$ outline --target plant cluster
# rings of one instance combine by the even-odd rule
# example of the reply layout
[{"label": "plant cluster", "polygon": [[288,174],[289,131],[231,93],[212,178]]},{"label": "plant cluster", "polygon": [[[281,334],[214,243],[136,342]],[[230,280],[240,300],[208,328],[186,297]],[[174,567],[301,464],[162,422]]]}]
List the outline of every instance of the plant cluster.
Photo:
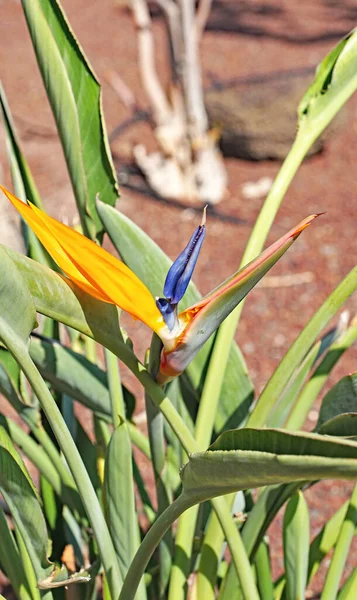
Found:
[{"label": "plant cluster", "polygon": [[[82,235],[47,215],[21,148],[3,90],[1,104],[15,195],[2,187],[3,192],[22,215],[27,257],[0,245],[0,390],[28,428],[29,434],[12,419],[0,413],[0,565],[20,600],[61,599],[67,586],[75,598],[95,599],[100,591],[105,599],[277,600],[302,598],[325,556],[334,549],[321,598],[345,600],[357,597],[357,570],[340,586],[357,520],[357,487],[311,542],[304,489],[324,478],[357,479],[357,445],[356,374],[346,376],[324,395],[315,432],[302,431],[304,422],[334,365],[357,338],[356,322],[323,331],[357,287],[357,266],[343,278],[296,339],[257,399],[243,357],[234,339],[245,297],[318,215],[309,216],[263,252],[264,243],[290,183],[311,146],[357,87],[357,30],[353,30],[323,60],[299,107],[297,137],[259,214],[237,272],[203,298],[190,279],[206,232],[205,216],[179,257],[173,263],[141,229],[115,209],[118,189],[101,109],[101,90],[57,0],[22,0],[22,6],[63,147],[80,218]],[[266,530],[284,504],[285,508],[283,535],[285,571],[277,581],[272,579]],[[144,362],[140,361],[128,336],[120,324],[121,309],[147,325],[153,331],[152,342]],[[119,358],[131,371],[145,391],[147,435],[134,423],[135,396],[121,383]],[[84,430],[73,407],[77,401],[92,411],[94,438]],[[142,452],[153,465],[155,500],[142,474],[137,452]],[[40,485],[37,490],[22,459],[23,454],[38,468]],[[122,259],[115,258],[100,246],[106,232]],[[104,362],[98,357],[97,344],[104,347]]]}]

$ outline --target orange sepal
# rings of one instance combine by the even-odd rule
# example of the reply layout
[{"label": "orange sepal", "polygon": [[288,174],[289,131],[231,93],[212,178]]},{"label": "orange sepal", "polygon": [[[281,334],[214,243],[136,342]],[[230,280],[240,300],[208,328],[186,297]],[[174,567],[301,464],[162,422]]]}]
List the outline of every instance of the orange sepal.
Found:
[{"label": "orange sepal", "polygon": [[27,205],[0,185],[2,190],[26,221],[58,265],[71,280],[91,295],[101,300],[115,304],[135,318],[140,320],[157,332],[163,327],[163,321],[161,315],[150,292],[135,274],[121,261],[114,257],[100,246],[74,230],[46,214],[33,205]]}]

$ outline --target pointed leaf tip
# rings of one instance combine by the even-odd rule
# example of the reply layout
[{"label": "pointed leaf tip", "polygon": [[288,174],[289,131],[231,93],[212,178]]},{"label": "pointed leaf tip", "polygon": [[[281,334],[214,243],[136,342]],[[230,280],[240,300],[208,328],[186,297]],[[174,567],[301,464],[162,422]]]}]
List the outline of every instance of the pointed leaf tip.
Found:
[{"label": "pointed leaf tip", "polygon": [[309,216],[299,223],[296,227],[296,228],[292,229],[290,233],[290,236],[295,238],[299,236],[301,232],[309,226],[314,220],[320,216],[325,214],[325,212],[321,212],[319,213],[315,213]]}]

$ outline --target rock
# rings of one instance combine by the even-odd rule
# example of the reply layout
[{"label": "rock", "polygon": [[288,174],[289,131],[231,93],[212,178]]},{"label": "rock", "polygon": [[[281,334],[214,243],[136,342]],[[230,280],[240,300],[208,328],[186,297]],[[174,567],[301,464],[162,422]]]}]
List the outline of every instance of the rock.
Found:
[{"label": "rock", "polygon": [[[224,156],[253,160],[279,159],[284,160],[295,138],[297,123],[297,108],[306,90],[313,80],[314,74],[313,70],[304,69],[293,72],[274,73],[268,76],[260,76],[246,80],[214,83],[216,84],[205,93],[206,106],[212,126],[217,125],[222,128],[221,147]],[[326,139],[326,133],[318,139],[309,151],[309,155],[315,154],[321,150]],[[344,120],[341,114],[328,129],[330,133]]]}]

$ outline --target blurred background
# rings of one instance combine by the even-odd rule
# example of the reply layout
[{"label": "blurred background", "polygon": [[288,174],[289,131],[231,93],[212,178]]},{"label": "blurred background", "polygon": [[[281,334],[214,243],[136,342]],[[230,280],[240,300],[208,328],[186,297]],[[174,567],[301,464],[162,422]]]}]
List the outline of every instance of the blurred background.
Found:
[{"label": "blurred background", "polygon": [[[200,45],[204,99],[209,120],[208,135],[220,140],[228,186],[220,202],[208,207],[208,232],[194,278],[202,293],[206,293],[238,268],[243,250],[253,224],[271,184],[294,139],[297,106],[313,77],[316,66],[341,37],[357,24],[357,4],[353,1],[334,0],[299,1],[213,0]],[[299,221],[313,212],[327,211],[297,242],[284,258],[252,293],[245,306],[237,337],[258,394],[297,334],[330,292],[356,263],[357,251],[356,215],[357,98],[355,94],[303,164],[289,190],[272,229],[269,242],[277,238]],[[152,108],[144,89],[137,59],[138,33],[131,10],[125,1],[101,0],[62,0],[68,19],[102,85],[105,117],[122,193],[117,207],[140,225],[173,259],[177,256],[200,220],[204,199],[191,197],[171,198],[158,196],[133,157],[139,144],[149,153],[158,151],[158,141],[152,132]],[[75,206],[60,144],[28,34],[20,3],[16,0],[0,0],[0,75],[22,144],[48,212],[71,225],[76,223]],[[157,72],[168,99],[173,94],[163,1],[149,3]],[[313,510],[312,535],[341,502],[346,482],[316,485],[308,498]],[[1,242],[18,247],[16,237],[9,227],[16,219],[1,199]],[[351,348],[337,367],[329,384],[357,368],[357,348]],[[0,133],[0,180],[11,188],[3,129]],[[347,304],[352,319],[357,311],[357,304],[354,296]],[[312,430],[318,413],[311,410],[308,425]],[[275,567],[279,573],[280,552],[277,544]],[[128,323],[134,331],[141,325]]]}]

